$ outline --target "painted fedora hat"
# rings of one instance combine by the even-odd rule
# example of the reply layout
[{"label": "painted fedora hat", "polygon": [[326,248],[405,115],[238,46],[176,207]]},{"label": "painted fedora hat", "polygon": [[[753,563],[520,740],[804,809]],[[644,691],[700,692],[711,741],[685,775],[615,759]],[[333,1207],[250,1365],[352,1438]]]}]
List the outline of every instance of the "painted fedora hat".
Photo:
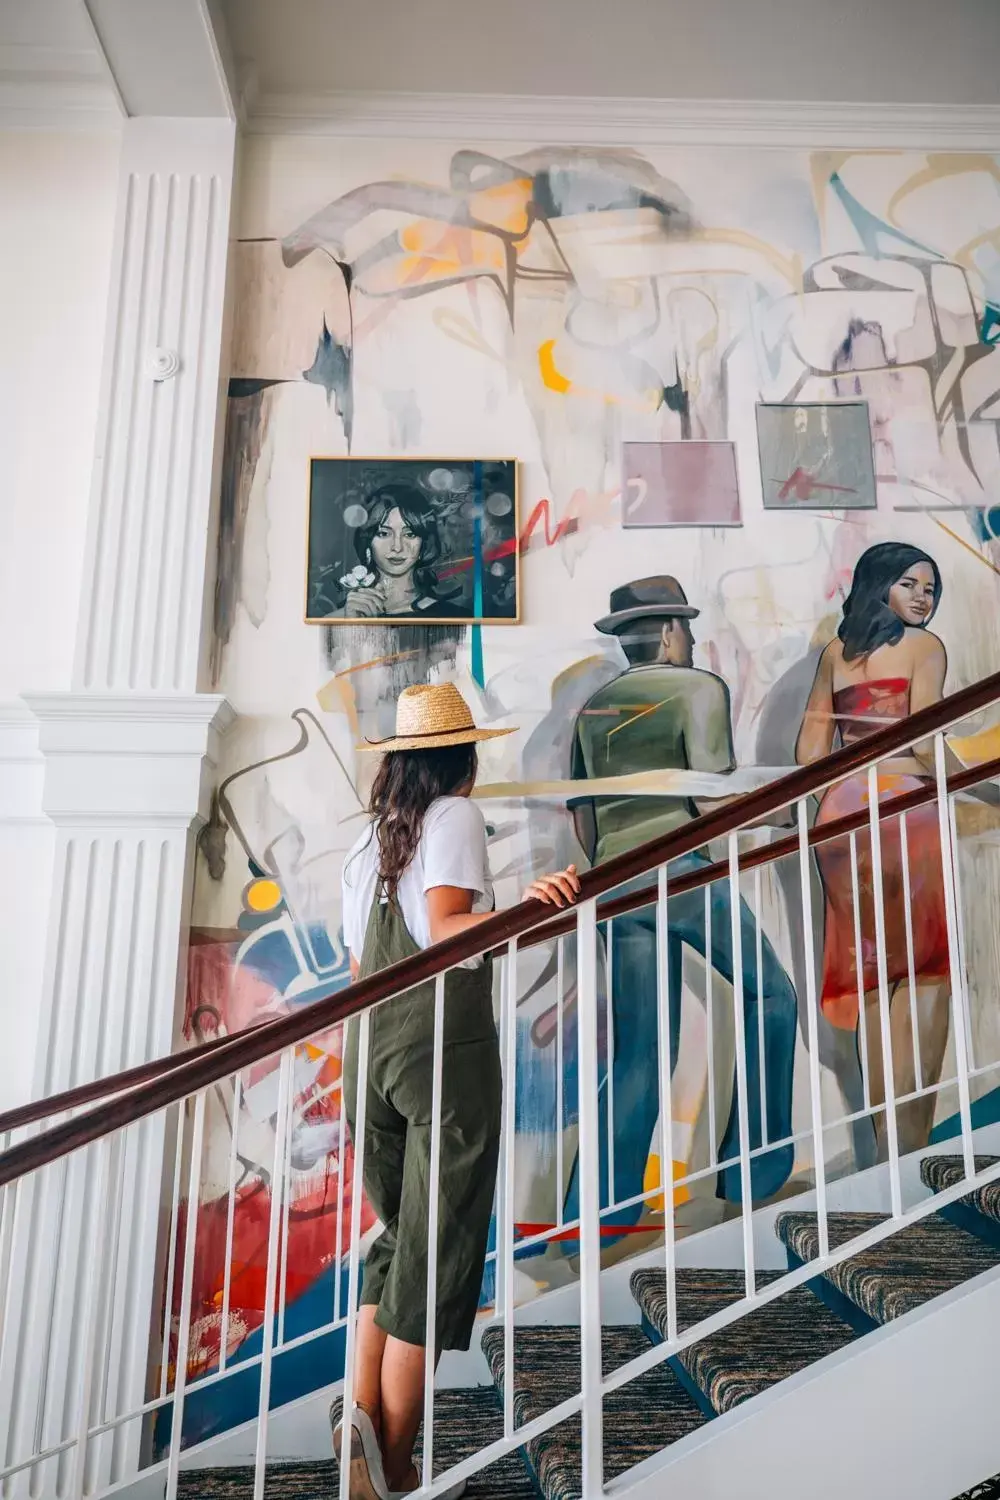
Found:
[{"label": "painted fedora hat", "polygon": [[696,618],[701,611],[689,604],[683,589],[676,579],[670,576],[660,575],[631,582],[611,591],[609,613],[595,623],[595,628],[604,634],[613,634],[629,623],[644,618]]}]

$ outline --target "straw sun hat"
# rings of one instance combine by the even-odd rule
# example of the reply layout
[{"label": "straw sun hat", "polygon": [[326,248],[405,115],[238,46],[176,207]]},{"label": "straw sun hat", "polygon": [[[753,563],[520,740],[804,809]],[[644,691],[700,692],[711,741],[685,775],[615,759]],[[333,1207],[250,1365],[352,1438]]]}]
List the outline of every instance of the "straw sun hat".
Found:
[{"label": "straw sun hat", "polygon": [[367,742],[356,747],[362,751],[391,751],[441,748],[501,738],[516,731],[512,729],[482,729],[475,725],[470,708],[454,684],[447,683],[440,685],[418,685],[404,689],[397,700],[395,736],[380,740]]}]

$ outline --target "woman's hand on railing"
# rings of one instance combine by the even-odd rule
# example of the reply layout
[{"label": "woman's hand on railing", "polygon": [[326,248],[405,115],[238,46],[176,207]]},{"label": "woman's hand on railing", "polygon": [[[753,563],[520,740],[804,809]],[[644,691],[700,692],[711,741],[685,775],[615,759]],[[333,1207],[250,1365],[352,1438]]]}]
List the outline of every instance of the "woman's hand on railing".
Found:
[{"label": "woman's hand on railing", "polygon": [[565,870],[540,877],[527,887],[522,897],[522,901],[536,900],[562,908],[574,904],[580,895],[581,888],[575,865],[571,864]]}]

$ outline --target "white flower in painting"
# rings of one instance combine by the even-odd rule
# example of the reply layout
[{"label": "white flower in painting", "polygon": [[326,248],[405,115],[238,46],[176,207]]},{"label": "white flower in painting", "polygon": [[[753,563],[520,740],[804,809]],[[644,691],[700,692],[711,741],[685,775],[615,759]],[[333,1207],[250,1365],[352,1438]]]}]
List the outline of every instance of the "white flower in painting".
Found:
[{"label": "white flower in painting", "polygon": [[362,565],[358,565],[340,578],[340,582],[343,587],[349,590],[372,587],[376,581],[375,575]]}]

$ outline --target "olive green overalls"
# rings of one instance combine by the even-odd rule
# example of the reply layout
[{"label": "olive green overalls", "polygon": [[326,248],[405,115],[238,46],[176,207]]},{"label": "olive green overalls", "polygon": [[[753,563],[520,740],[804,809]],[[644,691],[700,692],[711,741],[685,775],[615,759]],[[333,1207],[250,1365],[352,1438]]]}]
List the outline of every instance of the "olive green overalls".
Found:
[{"label": "olive green overalls", "polygon": [[[428,1216],[433,1065],[434,981],[375,1006],[371,1014],[371,1045],[366,1105],[363,1180],[368,1200],[385,1227],[365,1259],[361,1303],[378,1307],[374,1320],[382,1330],[404,1342],[424,1346],[426,1329]],[[501,1124],[501,1069],[492,1002],[492,965],[488,959],[478,968],[450,970],[445,983],[441,1137],[439,1178],[436,1349],[468,1349],[481,1293],[496,1178]],[[379,882],[369,918],[360,968],[362,978],[420,952],[395,901],[384,902]],[[355,1140],[359,1021],[348,1022],[343,1079],[348,1125]]]}]

